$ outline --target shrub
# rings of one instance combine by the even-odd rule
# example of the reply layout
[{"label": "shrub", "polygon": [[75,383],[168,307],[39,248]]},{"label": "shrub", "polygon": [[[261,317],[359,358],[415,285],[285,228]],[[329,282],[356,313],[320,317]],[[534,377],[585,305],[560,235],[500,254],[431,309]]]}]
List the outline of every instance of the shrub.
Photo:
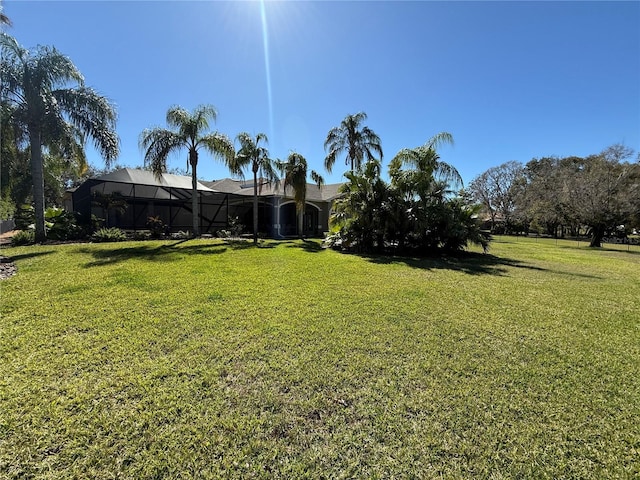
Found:
[{"label": "shrub", "polygon": [[82,238],[87,235],[85,229],[79,225],[78,219],[74,213],[65,211],[63,208],[51,207],[45,211],[45,223],[48,232],[47,234],[49,238],[56,240],[69,240]]},{"label": "shrub", "polygon": [[176,239],[187,239],[191,238],[191,235],[189,231],[183,231],[181,230],[177,232],[172,234],[171,237],[171,238]]},{"label": "shrub", "polygon": [[229,237],[230,236],[238,237],[242,233],[244,229],[244,225],[240,222],[239,217],[235,216],[236,217],[228,217],[228,222],[230,233]]},{"label": "shrub", "polygon": [[150,236],[149,232],[143,231],[135,231],[132,235],[132,239],[138,241],[149,240]]},{"label": "shrub", "polygon": [[146,225],[149,229],[151,233],[151,238],[161,238],[165,233],[165,227],[164,223],[159,216],[149,216]]},{"label": "shrub", "polygon": [[25,230],[17,232],[12,238],[11,241],[11,246],[29,245],[35,243],[35,232],[32,230]]},{"label": "shrub", "polygon": [[95,232],[92,237],[93,241],[98,242],[112,242],[123,241],[127,239],[126,233],[120,229],[115,227],[109,228],[102,228]]},{"label": "shrub", "polygon": [[26,204],[16,209],[15,214],[15,222],[17,230],[26,230],[33,227],[35,223],[35,212],[33,206]]},{"label": "shrub", "polygon": [[15,210],[16,212],[16,207],[12,200],[7,196],[3,196],[5,197],[0,197],[0,219],[9,219],[14,218]]}]

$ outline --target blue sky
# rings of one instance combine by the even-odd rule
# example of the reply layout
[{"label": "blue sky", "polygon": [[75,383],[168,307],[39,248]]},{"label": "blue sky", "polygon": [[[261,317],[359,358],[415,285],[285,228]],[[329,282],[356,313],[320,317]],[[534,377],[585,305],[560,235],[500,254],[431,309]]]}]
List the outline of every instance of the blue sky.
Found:
[{"label": "blue sky", "polygon": [[[52,45],[71,58],[85,76],[86,82],[117,104],[121,153],[119,165],[142,166],[143,156],[137,144],[142,129],[165,124],[166,109],[175,103],[190,109],[199,104],[213,104],[218,110],[217,130],[233,138],[242,131],[267,133],[271,156],[284,159],[293,149],[306,157],[313,168],[325,174],[328,183],[339,182],[347,166],[339,160],[330,175],[323,171],[324,140],[328,131],[348,114],[363,111],[368,114],[367,125],[381,137],[385,166],[401,148],[418,146],[440,131],[449,131],[456,145],[441,147],[441,158],[459,169],[466,183],[489,167],[513,160],[524,162],[544,156],[589,155],[619,141],[638,151],[640,147],[640,2],[325,2],[51,1],[5,0],[4,11],[14,23],[8,31],[24,46]],[[207,180],[230,176],[221,164],[203,154],[198,167],[199,176]],[[186,168],[186,151],[170,159],[170,167]],[[103,165],[98,155],[89,151],[91,163]]]}]

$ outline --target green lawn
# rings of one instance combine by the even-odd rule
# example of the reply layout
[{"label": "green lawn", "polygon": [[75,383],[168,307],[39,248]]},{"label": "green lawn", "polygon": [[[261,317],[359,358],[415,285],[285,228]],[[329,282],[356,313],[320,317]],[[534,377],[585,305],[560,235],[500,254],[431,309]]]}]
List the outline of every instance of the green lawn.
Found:
[{"label": "green lawn", "polygon": [[265,243],[259,248],[203,240],[23,247],[1,250],[18,264],[18,275],[0,283],[0,478],[549,478],[638,478],[640,474],[640,250],[588,249],[584,243],[502,238],[493,243],[489,255],[475,254],[458,258],[426,259],[360,257],[322,250],[317,242]]}]

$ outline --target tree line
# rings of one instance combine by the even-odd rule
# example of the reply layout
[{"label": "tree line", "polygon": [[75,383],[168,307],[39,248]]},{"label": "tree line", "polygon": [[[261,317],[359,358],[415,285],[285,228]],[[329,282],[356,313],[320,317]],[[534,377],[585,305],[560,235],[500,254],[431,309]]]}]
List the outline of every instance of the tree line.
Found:
[{"label": "tree line", "polygon": [[590,246],[599,247],[606,236],[626,236],[634,231],[640,231],[640,155],[632,162],[635,152],[630,148],[616,143],[599,153],[583,157],[551,157],[535,158],[525,164],[513,161],[489,169],[478,176],[470,183],[466,193],[470,199],[482,205],[482,212],[492,232],[512,234],[535,232],[555,237],[585,234],[590,236]]}]

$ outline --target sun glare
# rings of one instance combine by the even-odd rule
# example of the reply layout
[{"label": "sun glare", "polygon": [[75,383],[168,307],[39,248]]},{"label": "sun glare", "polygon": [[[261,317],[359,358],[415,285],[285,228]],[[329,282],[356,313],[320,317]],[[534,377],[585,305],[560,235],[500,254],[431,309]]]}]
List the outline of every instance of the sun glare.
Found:
[{"label": "sun glare", "polygon": [[269,136],[272,137],[274,132],[273,109],[273,103],[271,83],[270,56],[269,58],[269,35],[267,17],[265,5],[265,0],[260,0],[260,7],[263,41],[265,69],[269,118]]}]

